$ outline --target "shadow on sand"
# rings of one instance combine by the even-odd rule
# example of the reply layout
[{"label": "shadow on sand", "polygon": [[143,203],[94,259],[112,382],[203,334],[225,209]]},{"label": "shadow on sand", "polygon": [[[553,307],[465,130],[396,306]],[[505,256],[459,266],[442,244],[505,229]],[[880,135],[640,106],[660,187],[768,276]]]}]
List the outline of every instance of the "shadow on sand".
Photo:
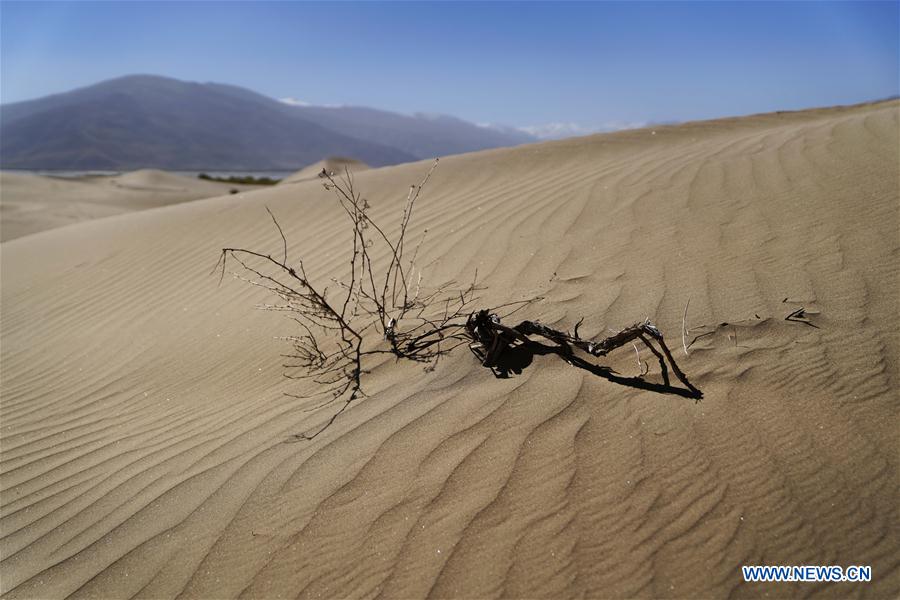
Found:
[{"label": "shadow on sand", "polygon": [[644,390],[665,394],[672,394],[699,401],[704,396],[699,389],[692,390],[671,385],[668,373],[668,368],[661,356],[657,354],[664,382],[660,384],[647,381],[640,377],[624,377],[607,367],[591,363],[571,352],[571,349],[560,346],[552,346],[530,340],[512,345],[505,349],[491,369],[497,378],[506,378],[520,374],[533,363],[534,357],[553,354],[558,356],[571,365],[617,384]]}]

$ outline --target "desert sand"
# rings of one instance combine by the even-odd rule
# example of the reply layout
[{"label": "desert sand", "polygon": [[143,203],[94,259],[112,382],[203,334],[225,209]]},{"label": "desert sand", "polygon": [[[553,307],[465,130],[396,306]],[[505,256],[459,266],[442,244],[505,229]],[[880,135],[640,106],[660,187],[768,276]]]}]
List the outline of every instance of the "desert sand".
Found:
[{"label": "desert sand", "polygon": [[[411,231],[430,231],[419,257],[427,285],[469,280],[478,268],[482,306],[541,296],[518,315],[567,329],[583,316],[582,335],[602,335],[649,316],[665,334],[682,368],[704,393],[703,401],[621,385],[541,355],[518,375],[498,380],[461,347],[427,373],[418,365],[385,361],[369,365],[364,397],[312,442],[289,443],[291,436],[324,422],[334,411],[283,395],[305,390],[283,377],[284,336],[293,333],[291,320],[253,307],[273,299],[245,282],[211,273],[223,245],[280,253],[282,243],[264,208],[278,215],[294,259],[301,258],[315,281],[345,275],[349,234],[334,197],[315,180],[95,220],[2,243],[2,402],[0,406],[1,592],[9,598],[118,597],[162,598],[681,597],[897,597],[900,592],[900,504],[898,500],[898,311],[900,171],[899,103],[892,103],[752,116],[645,129],[449,157],[441,161],[417,206]],[[396,224],[408,190],[432,165],[429,161],[357,173],[356,180],[381,222]],[[872,583],[747,584],[740,577],[744,565],[872,565]],[[630,345],[597,362],[631,377],[639,368]],[[681,342],[684,308],[690,339],[701,335],[685,357]],[[651,382],[660,382],[659,365],[642,349]],[[802,306],[811,325],[784,319]]]},{"label": "desert sand", "polygon": [[347,169],[355,174],[371,168],[361,161],[343,157],[329,157],[318,162],[303,168],[282,179],[279,183],[279,185],[291,184],[316,178],[324,170],[337,174],[344,174]]},{"label": "desert sand", "polygon": [[226,194],[232,189],[247,190],[254,186],[239,186],[207,181],[153,169],[144,169],[115,176],[85,176],[74,178],[51,177],[28,173],[0,172],[0,241],[6,241],[34,233],[84,221]]}]

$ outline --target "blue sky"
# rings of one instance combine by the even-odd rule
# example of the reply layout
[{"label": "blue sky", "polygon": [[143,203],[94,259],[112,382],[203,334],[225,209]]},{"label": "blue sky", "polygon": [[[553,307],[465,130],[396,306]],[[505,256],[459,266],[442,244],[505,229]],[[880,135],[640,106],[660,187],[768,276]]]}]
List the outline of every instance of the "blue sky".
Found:
[{"label": "blue sky", "polygon": [[474,122],[543,127],[556,122],[587,131],[655,121],[676,121],[857,102],[899,94],[898,2],[726,3],[501,3],[85,2],[23,3],[3,1],[0,10],[0,101],[12,102],[63,91],[125,74],[149,73],[196,81],[215,81],[243,86],[276,98],[293,97],[310,103],[366,105],[404,113],[423,112],[455,115]]}]

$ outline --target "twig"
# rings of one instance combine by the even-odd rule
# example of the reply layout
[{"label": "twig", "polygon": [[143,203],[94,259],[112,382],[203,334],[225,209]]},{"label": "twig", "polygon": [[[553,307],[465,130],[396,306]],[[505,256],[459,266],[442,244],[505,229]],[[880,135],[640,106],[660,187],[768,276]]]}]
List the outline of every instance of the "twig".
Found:
[{"label": "twig", "polygon": [[[636,343],[632,342],[633,347],[636,355],[636,359],[638,363],[641,378],[649,372],[649,367],[645,363],[641,361],[638,349]],[[646,365],[647,370],[645,372],[645,367]]]},{"label": "twig", "polygon": [[805,308],[801,307],[791,312],[784,320],[788,321],[801,323],[818,329],[819,327],[807,320],[807,316],[805,312]]},{"label": "twig", "polygon": [[282,262],[287,264],[287,243],[286,238],[282,229],[280,225],[271,210],[265,205],[266,212],[267,211],[276,227],[282,239],[283,243],[283,258]]}]

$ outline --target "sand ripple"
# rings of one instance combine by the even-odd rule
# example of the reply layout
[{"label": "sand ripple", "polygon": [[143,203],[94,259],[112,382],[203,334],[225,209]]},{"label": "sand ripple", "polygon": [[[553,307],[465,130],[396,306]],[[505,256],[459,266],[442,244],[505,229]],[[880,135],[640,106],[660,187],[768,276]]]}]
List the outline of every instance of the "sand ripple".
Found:
[{"label": "sand ripple", "polygon": [[[488,285],[484,305],[543,295],[523,316],[568,325],[587,315],[583,331],[596,335],[649,315],[673,341],[680,337],[682,311],[689,298],[688,325],[699,338],[681,364],[706,395],[702,403],[618,385],[545,356],[509,380],[496,380],[461,349],[428,375],[415,365],[373,364],[364,399],[311,444],[284,441],[330,416],[281,394],[292,389],[281,373],[277,336],[288,332],[288,322],[251,307],[267,299],[249,286],[208,275],[223,244],[278,249],[264,206],[278,214],[292,247],[323,280],[343,270],[346,233],[332,200],[314,181],[189,203],[65,228],[3,243],[0,568],[3,594],[8,598],[105,597],[735,597],[754,596],[895,597],[900,593],[900,511],[898,507],[898,285],[900,281],[898,103],[694,123],[469,154],[442,160],[414,222],[431,233],[420,259],[430,283],[478,276]],[[742,584],[741,564],[872,564],[872,584]],[[408,186],[430,166],[424,163],[361,172],[355,177],[379,214],[392,220]],[[629,347],[605,362],[627,376],[638,370]],[[802,305],[819,329],[783,320]]]}]

